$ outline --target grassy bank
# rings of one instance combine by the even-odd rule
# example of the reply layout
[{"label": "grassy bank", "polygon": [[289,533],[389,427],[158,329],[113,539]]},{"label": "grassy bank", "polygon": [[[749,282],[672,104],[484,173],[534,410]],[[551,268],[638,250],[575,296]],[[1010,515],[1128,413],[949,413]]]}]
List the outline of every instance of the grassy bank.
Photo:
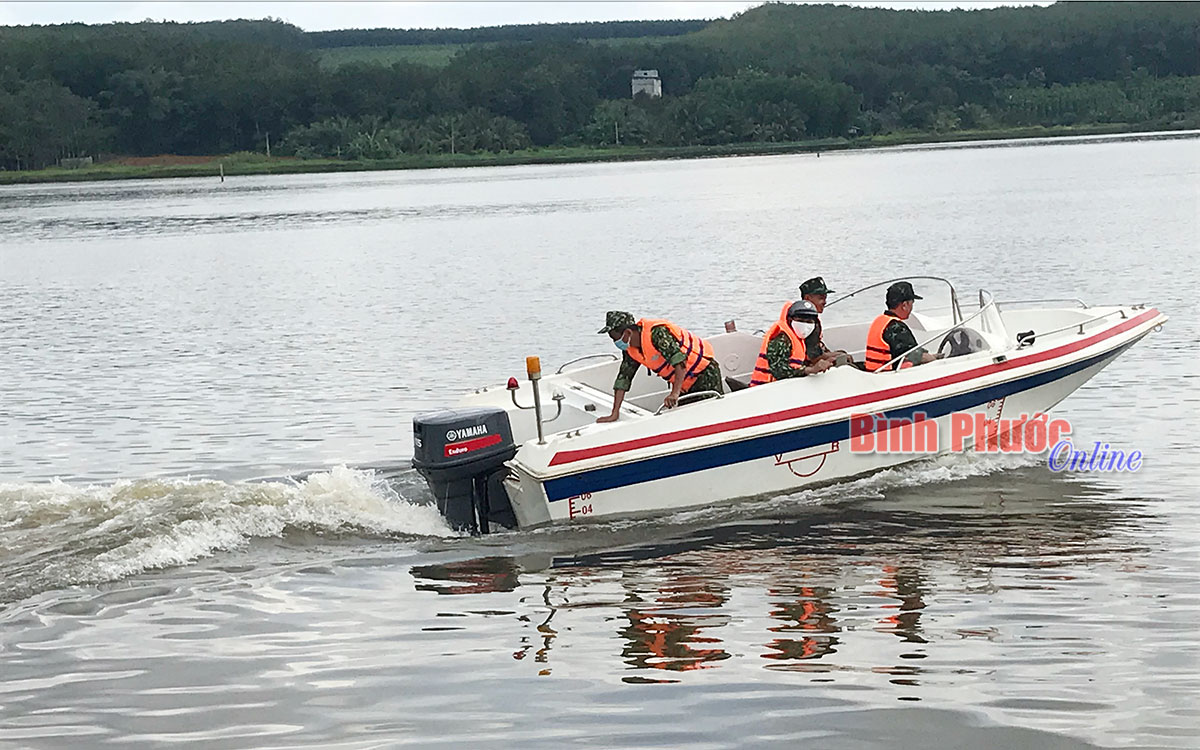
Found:
[{"label": "grassy bank", "polygon": [[51,168],[33,171],[0,171],[0,184],[14,184],[187,177],[217,177],[222,170],[229,176],[522,165],[677,159],[743,155],[769,155],[965,141],[1110,134],[1176,129],[1177,125],[1156,128],[1143,124],[1104,124],[1100,125],[1061,127],[1032,127],[940,133],[897,133],[848,139],[840,138],[784,143],[747,143],[712,146],[595,148],[591,147],[555,147],[503,153],[413,155],[391,160],[351,161],[278,157],[272,158],[254,154],[213,157],[211,161],[186,164],[133,164],[103,163],[80,169]]},{"label": "grassy bank", "polygon": [[[396,63],[411,63],[436,68],[444,68],[456,54],[468,49],[478,49],[496,46],[501,42],[475,42],[463,43],[334,47],[315,50],[321,68],[333,70],[348,64],[361,63],[390,66]],[[591,39],[584,41],[589,44],[607,46],[619,46],[633,44],[660,44],[681,39],[677,36],[644,36]]]},{"label": "grassy bank", "polygon": [[335,69],[348,64],[361,63],[389,66],[396,63],[412,63],[437,68],[444,67],[459,52],[470,47],[494,46],[494,43],[485,43],[467,44],[438,44],[338,47],[320,50],[316,52],[320,66],[325,69]]}]

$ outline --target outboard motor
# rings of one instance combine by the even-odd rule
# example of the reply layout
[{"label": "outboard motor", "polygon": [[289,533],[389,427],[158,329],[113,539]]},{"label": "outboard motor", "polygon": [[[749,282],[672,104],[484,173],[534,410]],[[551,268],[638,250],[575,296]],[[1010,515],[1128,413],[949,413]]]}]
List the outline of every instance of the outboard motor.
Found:
[{"label": "outboard motor", "polygon": [[516,449],[507,412],[497,408],[472,408],[440,411],[416,416],[413,421],[414,437],[413,466],[428,482],[440,511],[455,529],[468,529],[474,533],[488,533],[493,523],[516,528],[516,520],[502,482],[507,473],[504,463],[515,455]]}]

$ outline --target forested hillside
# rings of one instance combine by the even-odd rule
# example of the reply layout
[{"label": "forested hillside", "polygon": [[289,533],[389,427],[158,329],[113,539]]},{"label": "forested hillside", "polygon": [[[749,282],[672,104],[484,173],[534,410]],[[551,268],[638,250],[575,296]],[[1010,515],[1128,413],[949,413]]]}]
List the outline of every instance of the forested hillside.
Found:
[{"label": "forested hillside", "polygon": [[[1152,128],[1200,126],[1200,3],[1100,3],[984,10],[902,11],[841,6],[771,4],[754,8],[730,20],[524,26],[463,30],[356,30],[309,33],[278,20],[190,24],[156,23],[0,28],[0,169],[39,168],[66,156],[106,154],[211,154],[272,149],[275,154],[387,160],[401,155],[503,151],[552,146],[680,146],[792,141],[910,131],[940,134],[1021,126],[1120,123]],[[466,44],[445,66],[353,63],[330,69],[317,65],[320,51],[336,45]],[[659,70],[664,97],[630,99],[630,75],[637,67]]]}]

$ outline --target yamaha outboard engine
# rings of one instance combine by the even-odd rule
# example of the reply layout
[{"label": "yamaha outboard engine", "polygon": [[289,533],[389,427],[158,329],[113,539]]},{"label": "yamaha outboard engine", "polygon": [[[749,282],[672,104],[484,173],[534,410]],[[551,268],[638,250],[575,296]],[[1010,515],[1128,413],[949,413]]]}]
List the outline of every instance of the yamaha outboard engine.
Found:
[{"label": "yamaha outboard engine", "polygon": [[413,466],[428,482],[440,511],[454,528],[489,533],[491,523],[516,528],[516,520],[502,482],[507,473],[504,463],[516,454],[508,413],[498,408],[472,408],[442,411],[416,416],[413,421],[414,437]]}]

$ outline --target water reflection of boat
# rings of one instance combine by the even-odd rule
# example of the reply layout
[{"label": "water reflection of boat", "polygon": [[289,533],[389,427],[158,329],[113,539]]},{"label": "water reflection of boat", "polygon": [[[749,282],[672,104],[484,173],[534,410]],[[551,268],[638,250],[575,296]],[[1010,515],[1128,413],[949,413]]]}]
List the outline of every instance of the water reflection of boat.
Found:
[{"label": "water reflection of boat", "polygon": [[[674,532],[672,538],[557,556],[551,552],[515,558],[495,556],[412,568],[418,588],[445,594],[517,596],[521,606],[485,607],[488,611],[515,609],[513,657],[549,670],[555,651],[595,632],[598,622],[621,643],[613,657],[628,682],[676,681],[687,672],[720,667],[738,654],[760,659],[765,669],[810,673],[861,671],[884,675],[892,684],[913,686],[923,677],[922,661],[943,642],[993,641],[995,625],[964,614],[954,603],[976,590],[992,596],[1000,578],[1008,574],[1014,587],[1044,586],[1044,580],[1070,581],[1070,566],[1083,559],[1092,571],[1106,560],[1124,563],[1140,553],[1122,531],[1141,522],[1140,511],[1127,505],[1089,500],[1092,487],[1028,468],[1005,474],[1009,487],[996,488],[994,477],[888,491],[884,497],[849,501],[833,506],[796,506],[786,515]],[[573,530],[569,545],[580,543]]]},{"label": "water reflection of boat", "polygon": [[519,584],[517,576],[517,569],[510,558],[502,557],[487,557],[438,565],[426,565],[413,568],[413,575],[423,582],[417,584],[417,590],[433,591],[442,594],[456,594],[489,593],[515,590]]},{"label": "water reflection of boat", "polygon": [[[641,669],[653,669],[678,672],[708,668],[732,656],[721,644],[721,639],[709,634],[728,623],[730,616],[720,608],[727,602],[728,591],[713,585],[714,581],[706,576],[682,575],[661,584],[652,592],[630,593],[638,601],[624,611],[629,624],[620,631],[626,642],[622,654],[629,666]],[[643,678],[633,681],[648,681]]]},{"label": "water reflection of boat", "polygon": [[[907,320],[922,345],[950,353],[949,357],[917,367],[868,372],[846,366],[821,376],[792,379],[697,400],[667,412],[656,411],[666,392],[665,381],[641,372],[626,397],[619,422],[595,425],[596,415],[610,412],[617,361],[594,363],[546,376],[538,386],[554,404],[554,415],[539,419],[514,379],[507,388],[484,388],[462,400],[461,409],[420,416],[414,422],[417,467],[429,481],[440,509],[457,525],[486,531],[491,524],[526,527],[549,523],[658,512],[829,483],[915,460],[921,454],[848,451],[845,442],[853,435],[888,431],[887,424],[854,422],[852,417],[876,413],[892,419],[928,419],[938,425],[933,453],[951,451],[951,416],[969,415],[995,427],[1001,420],[1047,411],[1167,319],[1161,312],[1141,306],[1090,307],[1075,301],[998,302],[981,289],[976,310],[964,310],[952,286],[947,283],[949,304],[917,311]],[[734,332],[709,337],[722,371],[738,382],[748,379],[761,343],[758,335]],[[853,318],[841,325],[825,325],[823,338],[830,347],[862,355],[869,320]],[[844,300],[880,297],[884,281],[830,303],[827,320]],[[977,433],[972,431],[958,449],[972,447]]]},{"label": "water reflection of boat", "polygon": [[764,658],[781,661],[818,659],[835,653],[839,640],[835,634],[839,629],[832,604],[832,592],[826,587],[801,586],[793,588],[787,587],[773,588],[769,590],[773,608],[769,614],[781,624],[768,628],[777,636],[766,644],[768,651],[763,654]]}]

